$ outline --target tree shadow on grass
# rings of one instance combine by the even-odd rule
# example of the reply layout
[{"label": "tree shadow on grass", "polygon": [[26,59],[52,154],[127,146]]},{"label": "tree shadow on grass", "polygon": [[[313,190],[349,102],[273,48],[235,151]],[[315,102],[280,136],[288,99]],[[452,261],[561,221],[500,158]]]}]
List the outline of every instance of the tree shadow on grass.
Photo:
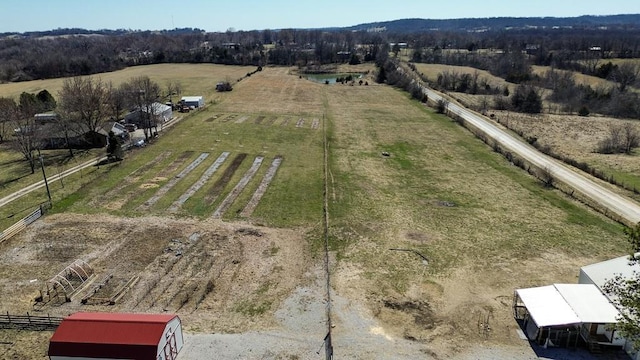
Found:
[{"label": "tree shadow on grass", "polygon": [[18,181],[31,175],[33,175],[29,172],[21,176],[1,182],[0,183],[0,188],[3,188],[12,183]]},{"label": "tree shadow on grass", "polygon": [[95,166],[100,166],[112,164],[116,163],[120,163],[123,159],[113,158],[107,158],[97,163]]}]

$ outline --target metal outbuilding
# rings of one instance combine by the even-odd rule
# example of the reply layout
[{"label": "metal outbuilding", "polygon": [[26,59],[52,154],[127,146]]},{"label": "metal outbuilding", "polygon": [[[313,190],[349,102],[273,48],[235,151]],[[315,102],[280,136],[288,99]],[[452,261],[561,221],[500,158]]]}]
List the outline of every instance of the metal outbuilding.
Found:
[{"label": "metal outbuilding", "polygon": [[193,107],[198,108],[204,106],[204,100],[203,96],[185,96],[181,98],[181,103],[185,106]]},{"label": "metal outbuilding", "polygon": [[[630,262],[630,256],[627,255],[597,263],[584,266],[580,269],[579,280],[579,284],[592,284],[596,286],[612,301],[616,300],[615,296],[604,291],[603,288],[608,281],[613,279],[618,275],[623,279],[633,279],[640,274],[640,262]],[[640,360],[640,351],[634,348],[632,340],[624,342],[624,349],[632,360]],[[640,253],[635,253],[636,257],[640,256]],[[625,311],[623,308],[619,310]]]},{"label": "metal outbuilding", "polygon": [[[633,278],[635,272],[640,272],[640,263],[630,264],[630,256],[627,255],[597,263],[584,266],[580,269],[578,282],[581,284],[593,284],[602,290],[605,284],[616,276],[619,275],[625,279]],[[606,296],[610,297],[610,295],[605,293]],[[639,253],[635,255],[640,255]]]},{"label": "metal outbuilding", "polygon": [[51,360],[61,360],[98,359],[102,360],[119,359],[152,360],[174,360],[183,346],[183,336],[179,317],[174,314],[141,314],[119,313],[87,313],[81,312],[70,315],[63,320],[50,341],[48,355]]}]

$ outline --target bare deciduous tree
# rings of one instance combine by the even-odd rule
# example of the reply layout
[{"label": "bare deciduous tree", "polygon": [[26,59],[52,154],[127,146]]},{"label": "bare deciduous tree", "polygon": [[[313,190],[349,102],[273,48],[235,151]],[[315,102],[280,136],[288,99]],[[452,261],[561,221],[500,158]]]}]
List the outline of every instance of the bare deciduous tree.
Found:
[{"label": "bare deciduous tree", "polygon": [[553,173],[549,167],[545,165],[545,167],[540,169],[538,175],[540,179],[546,187],[550,188],[553,187],[554,183],[554,177]]},{"label": "bare deciduous tree", "polygon": [[78,126],[85,132],[95,131],[103,126],[108,118],[108,107],[109,93],[107,85],[97,78],[89,77],[76,77],[65,80],[59,94],[59,110],[67,119]]},{"label": "bare deciduous tree", "polygon": [[0,113],[4,120],[13,131],[13,135],[11,138],[11,147],[16,151],[22,154],[24,159],[28,162],[32,175],[35,171],[36,158],[34,152],[40,149],[41,141],[35,121],[33,109],[27,96],[20,96],[24,103],[20,106],[12,99],[3,99],[0,103]]},{"label": "bare deciduous tree", "polygon": [[629,62],[625,62],[618,65],[612,72],[610,79],[618,83],[618,90],[621,92],[625,92],[629,86],[633,86],[639,78],[640,74],[640,67],[636,64]]},{"label": "bare deciduous tree", "polygon": [[78,136],[99,130],[107,121],[109,113],[108,109],[109,91],[108,86],[98,78],[90,77],[75,77],[64,80],[63,86],[58,95],[59,99],[59,103],[57,110],[60,117],[57,122],[57,126],[60,132],[64,135],[70,156],[73,156],[72,146],[69,138],[75,135]]},{"label": "bare deciduous tree", "polygon": [[134,106],[139,112],[141,119],[141,126],[144,130],[145,138],[148,141],[152,136],[152,127],[157,134],[157,114],[155,112],[159,109],[153,104],[161,100],[161,90],[159,85],[147,76],[139,76],[131,79],[125,84],[123,85]]},{"label": "bare deciduous tree", "polygon": [[609,135],[598,144],[597,152],[605,154],[622,153],[630,154],[634,149],[640,146],[640,133],[636,125],[629,122],[622,124],[612,124],[609,128]]},{"label": "bare deciduous tree", "polygon": [[638,129],[634,124],[627,122],[622,127],[622,132],[624,136],[624,150],[626,154],[630,154],[634,149],[640,145],[640,133]]},{"label": "bare deciduous tree", "polygon": [[0,143],[7,141],[12,131],[11,122],[13,118],[14,113],[17,109],[17,105],[16,105],[14,100],[9,98],[0,97]]},{"label": "bare deciduous tree", "polygon": [[166,86],[166,90],[167,94],[166,97],[168,98],[169,102],[173,103],[172,99],[174,95],[180,97],[182,88],[180,83],[176,81],[169,81]]},{"label": "bare deciduous tree", "polygon": [[127,108],[127,95],[124,86],[115,87],[110,81],[107,86],[108,92],[108,104],[110,111],[110,118],[114,121],[119,121],[121,117],[122,112]]}]

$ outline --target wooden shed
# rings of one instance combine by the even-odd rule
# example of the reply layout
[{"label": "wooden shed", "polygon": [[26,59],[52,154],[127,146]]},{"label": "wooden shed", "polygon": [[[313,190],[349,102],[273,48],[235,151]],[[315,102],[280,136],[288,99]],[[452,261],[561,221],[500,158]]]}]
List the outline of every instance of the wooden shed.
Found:
[{"label": "wooden shed", "polygon": [[119,313],[88,313],[80,312],[64,318],[60,325],[50,340],[48,355],[51,360],[98,359],[172,360],[176,358],[183,345],[183,336],[179,317],[174,314],[141,314]]}]

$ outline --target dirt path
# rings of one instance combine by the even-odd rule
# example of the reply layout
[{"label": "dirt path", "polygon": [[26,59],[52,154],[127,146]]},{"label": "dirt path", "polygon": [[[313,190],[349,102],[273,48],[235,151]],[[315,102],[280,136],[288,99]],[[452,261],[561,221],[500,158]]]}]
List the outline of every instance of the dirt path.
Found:
[{"label": "dirt path", "polygon": [[[107,159],[106,155],[105,157],[99,157],[88,161],[82,164],[75,166],[60,173],[55,174],[48,177],[48,182],[53,182],[61,179],[67,176],[71,175],[88,167],[93,166]],[[45,186],[44,180],[41,180],[9,195],[5,197],[0,199],[0,207],[1,207],[19,198],[28,194],[33,191],[37,190]]]},{"label": "dirt path", "polygon": [[[541,153],[527,144],[508,133],[474,112],[452,101],[448,104],[448,111],[462,118],[497,142],[504,148],[517,154],[540,169],[548,169],[553,177],[557,181],[561,182],[574,189],[576,193],[574,197],[580,195],[605,209],[605,214],[612,213],[613,217],[631,226],[640,222],[640,204],[614,192],[599,184],[583,173],[579,173],[570,169],[565,165],[554,159]],[[442,95],[428,88],[423,88],[430,100],[437,101],[444,99]]]}]

